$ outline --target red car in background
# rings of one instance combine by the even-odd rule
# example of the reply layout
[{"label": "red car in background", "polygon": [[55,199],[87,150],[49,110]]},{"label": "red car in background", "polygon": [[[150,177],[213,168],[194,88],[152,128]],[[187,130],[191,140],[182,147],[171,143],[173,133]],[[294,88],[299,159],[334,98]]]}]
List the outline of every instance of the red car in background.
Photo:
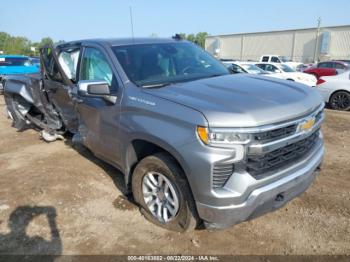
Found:
[{"label": "red car in background", "polygon": [[337,75],[337,70],[333,68],[324,68],[312,67],[302,71],[305,73],[311,74],[315,76],[318,79],[323,76],[330,76]]},{"label": "red car in background", "polygon": [[318,63],[315,67],[312,67],[307,69],[302,72],[312,74],[318,79],[319,77],[326,76],[331,76],[335,75],[339,73],[342,73],[350,69],[350,67],[349,63],[345,60],[339,61],[334,60],[332,61],[326,61]]}]

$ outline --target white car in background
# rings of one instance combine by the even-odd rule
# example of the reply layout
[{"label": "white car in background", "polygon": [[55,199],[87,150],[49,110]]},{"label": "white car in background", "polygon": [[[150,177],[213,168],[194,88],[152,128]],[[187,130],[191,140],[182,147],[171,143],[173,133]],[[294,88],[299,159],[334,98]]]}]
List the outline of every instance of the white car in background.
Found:
[{"label": "white car in background", "polygon": [[310,74],[299,72],[285,64],[277,63],[256,63],[255,65],[268,72],[273,73],[278,73],[280,78],[281,77],[284,79],[301,83],[312,87],[316,85],[317,81],[316,77]]},{"label": "white car in background", "polygon": [[262,55],[259,61],[261,62],[276,63],[280,63],[285,64],[292,68],[296,70],[303,64],[299,62],[295,62],[291,60],[287,57],[286,56],[272,55]]},{"label": "white car in background", "polygon": [[245,73],[257,75],[266,76],[282,79],[284,79],[282,75],[281,74],[273,73],[273,74],[264,70],[257,66],[252,62],[229,61],[227,61],[223,60],[222,63],[228,68],[229,68],[232,73]]},{"label": "white car in background", "polygon": [[315,89],[319,91],[325,102],[333,109],[339,110],[346,111],[350,110],[350,70],[345,72],[334,76],[324,76],[319,79],[317,85]]}]

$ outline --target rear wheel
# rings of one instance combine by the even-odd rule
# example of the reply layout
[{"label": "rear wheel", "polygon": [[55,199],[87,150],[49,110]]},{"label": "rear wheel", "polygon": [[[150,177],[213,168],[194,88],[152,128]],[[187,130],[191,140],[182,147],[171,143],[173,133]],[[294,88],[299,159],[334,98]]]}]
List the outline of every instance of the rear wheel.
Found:
[{"label": "rear wheel", "polygon": [[349,93],[345,91],[338,91],[333,94],[330,99],[329,104],[331,108],[337,110],[346,111],[350,110],[350,93]]},{"label": "rear wheel", "polygon": [[197,224],[198,218],[193,198],[187,181],[181,169],[173,158],[165,153],[160,153],[143,158],[136,167],[132,179],[132,189],[135,201],[139,204],[141,211],[149,221],[164,228],[179,232],[195,230]]}]

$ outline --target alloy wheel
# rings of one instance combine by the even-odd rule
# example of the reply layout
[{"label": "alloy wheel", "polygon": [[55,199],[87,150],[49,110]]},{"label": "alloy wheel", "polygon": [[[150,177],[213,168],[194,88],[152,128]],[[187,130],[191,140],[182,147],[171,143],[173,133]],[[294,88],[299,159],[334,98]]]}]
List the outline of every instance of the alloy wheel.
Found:
[{"label": "alloy wheel", "polygon": [[143,177],[142,186],[143,198],[149,210],[155,218],[162,223],[166,223],[173,219],[177,215],[179,208],[179,198],[175,188],[171,181],[167,177],[162,174],[158,172],[149,172]]},{"label": "alloy wheel", "polygon": [[349,94],[343,92],[339,92],[334,95],[332,99],[332,106],[334,109],[345,110],[350,107],[350,95],[347,95]]}]

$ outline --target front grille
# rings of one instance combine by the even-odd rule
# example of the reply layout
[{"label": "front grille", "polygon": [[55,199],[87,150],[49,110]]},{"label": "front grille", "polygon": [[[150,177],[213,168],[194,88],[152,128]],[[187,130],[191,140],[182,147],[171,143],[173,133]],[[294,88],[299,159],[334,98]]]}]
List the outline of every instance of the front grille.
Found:
[{"label": "front grille", "polygon": [[256,156],[254,155],[248,156],[247,161],[247,171],[252,175],[256,177],[262,174],[265,174],[272,171],[275,171],[280,168],[288,165],[299,160],[310,152],[313,148],[317,141],[319,135],[319,131],[315,131],[311,136],[292,144],[286,146],[265,154]]},{"label": "front grille", "polygon": [[213,188],[220,188],[224,186],[227,181],[234,171],[234,165],[232,164],[215,164],[213,170]]},{"label": "front grille", "polygon": [[315,117],[315,123],[318,123],[322,117],[323,113],[323,110],[319,111]]},{"label": "front grille", "polygon": [[291,135],[294,134],[297,128],[297,124],[293,124],[288,126],[272,130],[258,133],[254,134],[254,137],[255,141],[262,142],[268,142],[274,140],[282,139],[283,138]]}]

